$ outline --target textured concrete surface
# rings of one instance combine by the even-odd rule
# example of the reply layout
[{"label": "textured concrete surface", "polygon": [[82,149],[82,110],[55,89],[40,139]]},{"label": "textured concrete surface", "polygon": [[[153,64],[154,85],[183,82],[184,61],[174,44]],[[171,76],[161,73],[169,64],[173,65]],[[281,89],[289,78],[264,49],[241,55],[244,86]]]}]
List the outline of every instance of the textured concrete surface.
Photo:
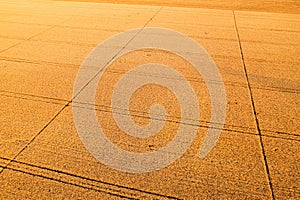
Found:
[{"label": "textured concrete surface", "polygon": [[[12,1],[0,3],[0,140],[0,199],[223,199],[300,199],[300,147],[299,143],[300,131],[300,72],[299,63],[300,20],[299,3],[291,1],[263,4],[259,8],[254,1],[250,3],[222,1],[169,1],[164,4],[160,1],[118,1],[116,5],[108,1],[86,2],[60,1]],[[153,152],[163,147],[172,140],[180,124],[180,107],[173,93],[162,87],[152,85],[136,90],[130,101],[130,117],[137,124],[144,126],[150,122],[148,109],[154,102],[165,106],[167,113],[167,121],[163,129],[153,137],[143,139],[130,136],[119,129],[114,120],[112,111],[122,115],[127,115],[123,108],[112,108],[110,98],[115,83],[131,68],[148,62],[156,62],[176,68],[193,86],[200,108],[201,120],[191,119],[186,127],[197,127],[197,134],[191,146],[180,158],[170,165],[157,171],[137,174],[118,171],[99,162],[85,147],[76,130],[72,106],[83,110],[94,109],[99,123],[109,139],[121,149],[134,152]],[[73,94],[73,86],[81,64],[94,47],[118,33],[142,27],[157,27],[175,30],[192,38],[205,48],[220,70],[226,91],[226,119],[218,143],[205,158],[200,159],[198,155],[210,125],[211,109],[210,95],[205,82],[185,59],[169,52],[152,49],[134,51],[119,58],[111,64],[98,84],[95,102],[76,101],[87,92],[85,87],[76,98]],[[104,66],[85,66],[86,74],[96,75]],[[105,47],[108,54],[114,50],[126,47],[128,41]],[[161,76],[157,73],[144,73],[135,75],[140,78]],[[170,80],[175,80],[176,76],[162,76]],[[91,124],[84,124],[88,129],[92,129]],[[164,120],[158,114],[156,120]]]},{"label": "textured concrete surface", "polygon": [[[255,11],[270,12],[293,13],[299,13],[300,9],[300,5],[298,1],[292,0],[278,0],[274,1],[264,0],[256,0],[252,1],[242,0],[237,1],[227,0],[212,0],[208,1],[204,0],[184,0],[186,1],[176,0],[163,1],[157,0],[145,0],[141,1],[137,0],[113,0],[114,3],[132,4],[149,5],[168,6],[175,7],[189,7],[217,9],[234,10],[246,10]],[[77,0],[75,1],[87,2],[96,2],[111,3],[111,0]],[[73,1],[75,0],[67,0],[69,1]]]}]

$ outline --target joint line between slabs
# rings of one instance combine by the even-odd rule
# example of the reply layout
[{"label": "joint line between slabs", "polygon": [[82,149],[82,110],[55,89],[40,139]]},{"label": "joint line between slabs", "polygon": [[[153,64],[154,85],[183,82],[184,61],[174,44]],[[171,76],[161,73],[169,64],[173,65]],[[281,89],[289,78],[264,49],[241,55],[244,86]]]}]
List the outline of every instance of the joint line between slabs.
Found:
[{"label": "joint line between slabs", "polygon": [[[100,192],[104,192],[103,191],[92,187],[95,186],[97,187],[97,184],[101,184],[112,187],[111,191],[116,191],[116,189],[120,189],[133,192],[138,192],[144,194],[153,195],[165,198],[172,199],[178,199],[178,198],[154,192],[144,190],[132,187],[130,187],[126,186],[99,180],[71,173],[63,171],[57,169],[40,166],[33,164],[15,160],[11,162],[13,162],[19,166],[8,166],[7,169],[10,170],[19,172],[30,175],[35,176],[46,179],[76,186]],[[61,174],[58,179],[54,176],[52,176],[48,173],[36,173],[31,169],[36,169],[45,171],[53,173]],[[119,196],[123,196],[127,198],[128,199],[134,199],[136,198],[126,196],[126,194],[122,195],[122,194],[109,193],[109,194]],[[69,176],[74,178],[73,181],[68,181],[62,177]],[[85,182],[84,181],[91,181],[96,183],[96,184],[84,184]],[[80,182],[79,182],[74,179],[79,179],[84,180]],[[9,160],[9,159],[1,157],[0,158],[0,159]],[[27,168],[29,167],[30,169]]]},{"label": "joint line between slabs", "polygon": [[25,145],[13,158],[8,161],[9,162],[5,164],[0,171],[0,175],[5,169],[7,169],[11,162],[12,162],[26,149],[31,145],[44,130],[59,116],[65,108],[67,108],[71,102],[69,101],[68,103],[64,105],[62,109],[58,111],[59,112],[47,122],[37,134],[33,136],[33,138],[28,141]]},{"label": "joint line between slabs", "polygon": [[250,83],[249,77],[247,69],[245,62],[244,55],[241,42],[236,19],[235,11],[233,9],[232,13],[233,11],[234,24],[236,32],[240,50],[242,60],[244,71],[246,78],[249,91],[250,95],[253,112],[255,119],[257,130],[259,135],[262,152],[264,160],[265,167],[267,174],[269,185],[271,191],[272,199],[275,200],[275,198],[273,186],[272,182],[269,168],[266,155],[265,153],[265,149],[262,137],[262,135],[260,127],[256,109],[254,101],[252,89]]},{"label": "joint line between slabs", "polygon": [[[2,168],[0,171],[0,175],[9,165],[9,164],[17,158],[31,143],[35,141],[35,140],[61,113],[64,109],[70,105],[73,101],[81,92],[102,70],[101,68],[101,70],[100,70],[93,76],[91,80],[82,87],[79,91],[65,106],[51,119],[49,121],[23,148],[4,166]],[[118,53],[112,58],[110,60],[106,65],[108,65],[132,40],[143,30],[164,7],[161,7],[145,24],[140,31],[133,36],[127,43],[124,47],[122,47]],[[57,26],[55,25],[54,25],[26,39],[1,51],[0,52],[1,53],[18,45],[26,41],[28,41],[37,36]]]},{"label": "joint line between slabs", "polygon": [[[17,46],[24,43],[25,42],[30,41],[34,38],[41,35],[42,34],[43,34],[52,29],[56,27],[59,27],[59,25],[49,25],[49,27],[44,29],[45,30],[42,30],[39,32],[33,35],[28,37],[29,38],[23,39],[15,44],[6,48],[2,50],[0,50],[0,54]],[[70,19],[71,17],[67,19],[60,23],[62,24]],[[9,23],[11,23],[10,21]]]},{"label": "joint line between slabs", "polygon": [[109,60],[104,66],[103,68],[102,68],[98,71],[96,73],[86,84],[84,84],[82,88],[75,94],[73,96],[70,103],[72,103],[81,92],[97,77],[101,71],[107,67],[120,53],[123,49],[125,49],[128,44],[142,31],[143,31],[146,26],[152,21],[154,17],[156,17],[159,12],[164,8],[162,6],[148,21],[144,24],[140,31],[135,34],[123,47],[121,47],[119,51],[111,58]]}]

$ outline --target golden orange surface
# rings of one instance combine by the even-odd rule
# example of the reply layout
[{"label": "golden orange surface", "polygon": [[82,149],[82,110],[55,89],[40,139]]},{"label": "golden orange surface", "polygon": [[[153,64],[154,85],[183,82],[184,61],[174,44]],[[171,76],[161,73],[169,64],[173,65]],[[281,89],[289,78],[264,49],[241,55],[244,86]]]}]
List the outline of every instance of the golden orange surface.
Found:
[{"label": "golden orange surface", "polygon": [[177,7],[200,8],[218,9],[233,10],[257,11],[266,12],[287,13],[291,13],[300,14],[300,2],[296,0],[256,0],[252,1],[244,0],[184,0],[186,1],[178,0],[170,0],[166,1],[156,0],[141,0],[143,1],[135,0],[67,0],[69,1],[90,2],[113,3],[123,4],[144,5],[149,5],[166,6]]},{"label": "golden orange surface", "polygon": [[[66,1],[13,0],[0,2],[0,199],[272,199],[300,199],[300,59],[300,24],[299,1],[262,1],[172,0],[168,1],[148,0],[136,1],[124,0]],[[148,63],[160,63],[173,69],[183,76],[193,89],[200,112],[200,120],[193,116],[181,119],[182,109],[175,93],[170,88],[154,83],[143,85],[133,93],[126,108],[112,105],[113,92],[118,81],[133,68]],[[222,81],[206,80],[185,57],[165,49],[145,48],[134,50],[119,57],[119,53],[130,46],[143,32],[127,35],[111,45],[103,46],[103,53],[84,63],[94,48],[116,35],[134,29],[146,29],[154,27],[176,31],[192,39],[208,53],[204,56],[192,50],[184,53],[205,60],[209,54],[219,71]],[[81,114],[91,110],[109,141],[117,148],[134,153],[151,153],[162,149],[176,138],[179,127],[183,127],[185,139],[192,133],[186,130],[197,129],[191,144],[178,159],[166,166],[149,172],[133,173],[135,168],[123,168],[129,164],[138,164],[148,169],[143,163],[133,159],[124,160],[117,159],[115,168],[103,161],[110,158],[117,158],[112,148],[107,150],[107,154],[100,153],[97,158],[83,142],[79,130],[86,130],[96,141],[100,134],[93,132],[97,126],[89,120],[91,116]],[[166,119],[159,113],[154,113],[153,121],[166,123],[156,134],[147,138],[135,137],[122,130],[113,115],[125,116],[141,127],[151,124],[149,109],[154,103],[165,107]],[[212,120],[212,96],[207,85],[224,85],[226,96],[226,117],[222,129],[218,122]],[[220,130],[221,134],[214,148],[203,158],[198,156],[210,128]],[[128,87],[139,79],[157,78],[177,82],[178,76],[155,72],[144,71],[135,74]],[[176,43],[170,35],[162,35],[161,43],[186,48],[185,43]],[[164,151],[162,160],[166,160],[185,144]],[[91,95],[90,87],[95,83],[95,98],[84,98]],[[79,72],[86,79],[76,88]]]}]

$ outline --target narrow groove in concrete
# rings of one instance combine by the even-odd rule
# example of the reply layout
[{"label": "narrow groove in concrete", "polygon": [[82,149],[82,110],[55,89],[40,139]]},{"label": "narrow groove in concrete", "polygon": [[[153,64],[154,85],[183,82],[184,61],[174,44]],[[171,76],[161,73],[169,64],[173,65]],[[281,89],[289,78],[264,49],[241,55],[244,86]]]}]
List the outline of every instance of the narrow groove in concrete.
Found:
[{"label": "narrow groove in concrete", "polygon": [[[12,164],[6,169],[16,171],[34,176],[36,176],[47,179],[60,182],[71,185],[75,185],[75,186],[93,190],[100,192],[104,192],[116,196],[118,196],[130,199],[136,199],[131,196],[135,195],[129,193],[135,192],[146,195],[154,197],[159,197],[171,199],[178,199],[178,198],[171,196],[139,189],[116,184],[91,178],[60,170],[49,168],[28,163],[15,160],[13,159]],[[70,177],[78,178],[81,182],[76,183],[76,181],[71,182],[63,180],[63,176]],[[113,188],[106,188],[112,192],[108,192],[104,187],[101,191],[101,185],[107,186]],[[52,177],[49,173],[59,174],[59,178]],[[39,174],[34,172],[36,170],[42,170],[46,173]],[[120,193],[119,189],[125,190],[124,194]],[[0,157],[0,159],[9,160],[8,159]],[[91,182],[85,184],[82,181]],[[98,187],[97,184],[101,184]]]},{"label": "narrow groove in concrete", "polygon": [[[42,96],[24,93],[13,92],[0,90],[0,96],[25,100],[37,102],[47,103],[59,105],[65,105],[65,103],[69,101],[67,100],[61,99]],[[288,140],[293,141],[300,141],[300,139],[287,138],[288,136],[293,137],[300,138],[300,135],[292,133],[286,132],[281,132],[269,130],[260,130],[264,132],[268,132],[273,135],[271,135],[263,134],[264,137],[269,138],[276,138]],[[225,131],[242,134],[253,135],[257,135],[253,132],[249,131],[245,131],[243,130],[250,129],[254,129],[247,127],[234,125],[225,123],[224,126],[226,127],[222,129]],[[101,112],[110,112],[107,110],[112,108],[111,107],[103,105],[95,105],[87,103],[77,102],[71,102],[78,104],[77,106],[82,108],[83,109],[91,109],[88,107],[95,106],[95,110]],[[201,123],[204,124],[202,123],[208,124],[212,122],[208,121],[201,120],[199,124],[185,124],[187,125],[196,126],[204,128],[208,128],[208,125],[201,125]],[[134,116],[145,118],[147,118],[142,115],[148,113],[133,110],[133,112],[138,113]],[[180,120],[176,121],[173,120],[168,122],[176,123],[180,123]],[[121,113],[128,110],[125,110],[119,109]],[[275,136],[272,134],[281,135],[279,136]],[[159,120],[161,119],[157,119],[155,120]],[[243,129],[241,130],[238,129]]]},{"label": "narrow groove in concrete", "polygon": [[259,122],[257,115],[254,99],[252,89],[251,87],[247,69],[245,62],[242,46],[238,29],[237,24],[235,12],[233,9],[234,24],[236,31],[237,36],[240,50],[243,66],[247,82],[250,95],[251,101],[252,106],[258,133],[259,135],[262,151],[264,162],[265,167],[268,179],[270,189],[272,197],[273,200],[275,200],[274,190],[273,187],[270,172],[269,168],[265,151],[264,143],[263,142],[263,138],[260,127]]},{"label": "narrow groove in concrete", "polygon": [[[27,38],[22,40],[19,42],[0,51],[0,54],[17,46],[24,43],[25,42],[30,41],[31,39],[40,35],[58,26],[59,25],[49,25],[49,27]],[[68,20],[70,19],[68,19],[63,22],[61,23],[63,23]]]},{"label": "narrow groove in concrete", "polygon": [[[15,160],[12,164],[8,169],[10,170],[17,171],[35,176],[42,176],[42,178],[50,179],[56,181],[63,182],[67,184],[75,184],[80,187],[82,186],[85,187],[86,185],[91,186],[87,188],[97,191],[99,190],[96,188],[101,188],[101,184],[108,186],[114,187],[111,191],[117,191],[119,187],[119,189],[123,189],[130,193],[131,192],[137,192],[141,194],[146,195],[153,197],[159,197],[171,199],[179,199],[179,198],[172,196],[158,193],[120,185],[108,182],[94,179],[72,173],[50,168]],[[197,184],[204,185],[202,184],[207,184],[211,186],[216,186],[216,183],[207,183],[206,180],[208,178],[214,179],[214,177],[206,177],[202,179],[193,180],[184,178],[185,175],[179,172],[180,173],[175,173],[179,176],[184,176],[179,180],[183,182],[187,181],[187,185],[191,182]],[[72,182],[64,181],[63,178],[64,176],[77,178],[82,181],[78,184],[76,181]],[[233,183],[234,185],[236,181],[243,182],[247,182],[248,186],[253,186],[261,183],[255,183],[249,184],[247,181],[238,179],[239,180],[225,180]],[[250,194],[259,196],[260,197],[267,195],[263,193],[253,192],[253,190]],[[53,173],[58,173],[60,178],[56,178],[50,175],[48,172]],[[242,190],[236,190],[235,192],[247,193],[249,191],[241,189]],[[43,175],[36,173],[35,170],[40,170],[44,171]],[[228,191],[220,188],[219,187],[218,191],[224,191],[228,192]],[[0,159],[6,160],[8,159],[0,157]],[[83,181],[91,182],[89,183],[84,183]],[[220,181],[225,181],[224,179]],[[104,190],[100,190],[101,192]],[[128,197],[129,195],[125,196]]]},{"label": "narrow groove in concrete", "polygon": [[40,131],[38,131],[38,133],[31,138],[27,143],[13,158],[4,166],[3,165],[3,169],[0,170],[0,176],[2,172],[7,168],[10,163],[14,161],[17,157],[29,147],[37,138],[53,121],[62,113],[65,108],[69,106],[70,102],[67,103],[67,104],[63,106],[63,108],[59,110],[57,114],[53,115],[55,116],[53,117],[44,125]]},{"label": "narrow groove in concrete", "polygon": [[143,30],[153,19],[163,8],[162,6],[145,24],[140,31],[135,34],[125,45],[121,48],[120,49],[106,64],[103,68],[102,68],[87,82],[78,92],[78,93],[73,96],[71,101],[72,103],[74,99],[89,85],[99,74],[100,73],[101,73],[103,69],[113,61],[128,44]]}]

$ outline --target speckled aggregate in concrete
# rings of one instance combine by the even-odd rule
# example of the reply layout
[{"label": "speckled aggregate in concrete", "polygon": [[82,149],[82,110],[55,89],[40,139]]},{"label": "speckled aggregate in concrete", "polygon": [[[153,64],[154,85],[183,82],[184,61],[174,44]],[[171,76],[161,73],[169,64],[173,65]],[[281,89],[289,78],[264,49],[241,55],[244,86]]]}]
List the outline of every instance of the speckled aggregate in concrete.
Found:
[{"label": "speckled aggregate in concrete", "polygon": [[[222,10],[215,9],[119,4],[55,1],[11,1],[0,3],[0,184],[0,196],[6,199],[22,199],[26,198],[43,199],[117,199],[122,198],[137,199],[300,199],[299,149],[300,117],[300,70],[299,66],[300,14]],[[98,120],[109,139],[121,149],[136,152],[152,152],[158,150],[172,140],[180,123],[180,108],[173,95],[164,88],[155,86],[143,87],[132,96],[130,107],[131,118],[138,124],[146,126],[149,120],[147,109],[154,101],[165,105],[169,115],[165,127],[154,137],[143,139],[136,138],[122,132],[114,121],[111,104],[109,97],[115,82],[133,66],[150,62],[158,62],[177,69],[192,84],[200,106],[201,121],[190,119],[192,123],[184,125],[198,127],[195,139],[184,155],[170,165],[160,170],[147,173],[137,174],[118,171],[103,164],[93,157],[85,147],[79,137],[73,119],[72,106],[84,110],[94,108]],[[198,155],[210,124],[211,106],[209,93],[203,79],[192,70],[190,63],[175,55],[159,50],[143,50],[131,52],[111,63],[97,89],[95,101],[77,101],[81,95],[87,94],[84,88],[74,99],[73,88],[77,74],[83,61],[97,45],[118,33],[142,27],[157,27],[171,29],[182,33],[194,39],[208,52],[218,67],[224,82],[227,102],[226,111],[226,119],[217,145],[205,158],[200,159]],[[96,75],[104,66],[91,66],[85,66],[86,73]],[[107,55],[112,50],[123,48],[130,39],[106,48]],[[145,73],[135,75],[139,77],[156,77],[158,73]],[[126,114],[122,108],[114,108],[114,112]],[[160,78],[177,79],[173,76]],[[157,120],[164,120],[157,116]],[[166,155],[174,153],[170,151]]]}]

